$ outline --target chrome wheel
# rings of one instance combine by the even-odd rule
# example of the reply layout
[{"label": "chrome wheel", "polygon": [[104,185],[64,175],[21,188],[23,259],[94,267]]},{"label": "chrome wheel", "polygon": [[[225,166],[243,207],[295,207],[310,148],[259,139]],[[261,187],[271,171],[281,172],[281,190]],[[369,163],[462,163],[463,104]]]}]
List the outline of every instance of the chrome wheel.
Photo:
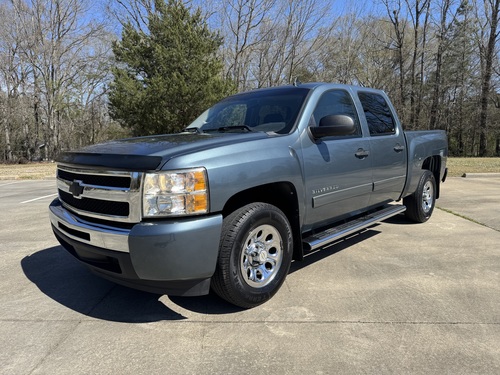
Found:
[{"label": "chrome wheel", "polygon": [[217,267],[211,281],[211,287],[218,295],[227,301],[243,308],[251,308],[259,305],[272,298],[283,284],[290,268],[293,252],[293,244],[292,229],[285,214],[278,208],[267,203],[255,202],[246,205],[236,210],[224,218]]},{"label": "chrome wheel", "polygon": [[267,286],[275,277],[279,270],[282,263],[283,255],[283,242],[280,234],[276,228],[269,224],[261,225],[249,232],[242,249],[240,260],[240,268],[243,279],[248,285],[254,288],[261,288]]},{"label": "chrome wheel", "polygon": [[427,181],[424,186],[423,188],[422,197],[422,208],[425,213],[428,213],[432,209],[434,201],[434,187],[431,181]]},{"label": "chrome wheel", "polygon": [[422,223],[428,220],[431,216],[435,206],[437,187],[435,178],[432,172],[428,170],[425,170],[419,180],[419,182],[414,193],[403,198],[403,204],[408,208],[405,212],[406,217],[412,221],[419,223]]}]

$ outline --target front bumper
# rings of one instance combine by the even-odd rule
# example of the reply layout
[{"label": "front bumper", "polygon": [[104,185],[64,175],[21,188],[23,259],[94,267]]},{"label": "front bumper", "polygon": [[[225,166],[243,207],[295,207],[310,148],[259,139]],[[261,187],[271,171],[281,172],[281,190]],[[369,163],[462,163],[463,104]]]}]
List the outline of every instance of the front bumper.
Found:
[{"label": "front bumper", "polygon": [[215,215],[183,219],[174,219],[139,223],[128,229],[119,228],[101,224],[92,223],[74,215],[63,207],[59,200],[55,199],[49,207],[51,224],[55,235],[63,247],[97,274],[118,283],[134,288],[156,293],[175,295],[200,295],[208,293],[211,277],[215,271],[222,225],[222,215]]}]

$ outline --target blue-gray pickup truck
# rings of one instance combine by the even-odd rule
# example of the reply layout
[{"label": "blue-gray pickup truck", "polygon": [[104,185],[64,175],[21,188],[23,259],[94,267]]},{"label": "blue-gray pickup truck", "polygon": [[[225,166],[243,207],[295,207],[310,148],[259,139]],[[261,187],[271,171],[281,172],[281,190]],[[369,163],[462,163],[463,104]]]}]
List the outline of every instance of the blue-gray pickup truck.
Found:
[{"label": "blue-gray pickup truck", "polygon": [[299,261],[309,253],[392,216],[404,213],[409,220],[420,223],[427,221],[432,213],[447,173],[446,164],[448,151],[446,134],[442,131],[403,131],[391,102],[383,91],[353,86],[319,83],[311,83],[256,90],[228,97],[207,110],[181,133],[117,140],[61,154],[58,159],[57,174],[58,197],[50,204],[50,219],[55,236],[66,250],[100,276],[130,287],[162,294],[191,296],[207,294],[211,288],[224,299],[243,308],[254,307],[270,299],[285,281],[292,260]]}]

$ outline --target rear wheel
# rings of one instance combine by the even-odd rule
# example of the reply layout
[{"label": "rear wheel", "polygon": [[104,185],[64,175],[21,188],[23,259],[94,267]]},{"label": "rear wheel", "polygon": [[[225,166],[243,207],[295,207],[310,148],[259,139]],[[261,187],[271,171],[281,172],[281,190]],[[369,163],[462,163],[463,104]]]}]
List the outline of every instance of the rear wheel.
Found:
[{"label": "rear wheel", "polygon": [[212,279],[212,289],[222,298],[235,305],[246,308],[254,307],[267,301],[277,292],[283,283],[288,273],[292,256],[292,233],[290,225],[285,215],[277,207],[264,203],[252,203],[237,210],[224,219],[218,262],[215,274]]},{"label": "rear wheel", "polygon": [[436,183],[434,175],[431,171],[426,170],[420,178],[417,188],[413,194],[403,199],[403,203],[407,208],[405,214],[407,218],[415,222],[420,223],[426,222],[431,216],[434,209],[436,197]]}]

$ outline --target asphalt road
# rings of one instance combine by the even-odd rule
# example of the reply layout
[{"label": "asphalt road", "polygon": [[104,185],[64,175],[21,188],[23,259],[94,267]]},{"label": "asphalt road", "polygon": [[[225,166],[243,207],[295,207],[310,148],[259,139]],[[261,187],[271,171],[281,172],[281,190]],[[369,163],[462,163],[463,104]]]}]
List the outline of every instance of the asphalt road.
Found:
[{"label": "asphalt road", "polygon": [[308,257],[304,262],[295,263],[283,287],[270,302],[252,310],[238,310],[214,296],[191,298],[160,296],[127,289],[96,277],[70,257],[57,243],[50,230],[47,207],[55,191],[55,181],[0,181],[0,374],[356,374],[500,374],[500,230],[499,226],[500,177],[468,179],[450,178],[443,186],[442,197],[429,223],[415,225],[397,217]]}]

